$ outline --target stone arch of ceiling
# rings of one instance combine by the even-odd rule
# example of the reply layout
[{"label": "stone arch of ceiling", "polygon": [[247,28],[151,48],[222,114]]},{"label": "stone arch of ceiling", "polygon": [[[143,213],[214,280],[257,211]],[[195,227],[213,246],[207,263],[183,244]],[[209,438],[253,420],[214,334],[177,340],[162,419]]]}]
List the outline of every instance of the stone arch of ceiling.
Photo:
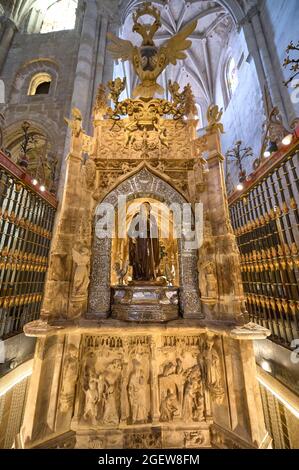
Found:
[{"label": "stone arch of ceiling", "polygon": [[[61,0],[13,0],[9,2],[2,0],[3,7],[6,13],[14,22],[18,28],[22,28],[28,16],[34,7],[41,11],[45,12],[52,6]],[[5,7],[7,3],[7,8]]]},{"label": "stone arch of ceiling", "polygon": [[48,189],[53,187],[57,163],[57,150],[58,132],[55,132],[53,122],[41,115],[34,115],[34,120],[27,112],[26,116],[15,121],[8,115],[7,124],[4,133],[4,147],[9,153],[13,161],[17,162],[21,153],[21,145],[24,140],[24,132],[22,128],[24,121],[28,122],[30,126],[28,130],[28,135],[34,139],[30,142],[27,154],[29,163],[27,171],[31,176],[38,179],[38,181],[46,185]]},{"label": "stone arch of ceiling", "polygon": [[[244,10],[240,4],[240,1],[236,0],[215,0],[220,6],[224,7],[231,16],[236,24],[242,20],[244,16]],[[144,2],[144,0],[120,0],[120,7],[122,18],[123,23],[130,14],[131,14],[136,7]],[[165,7],[165,0],[155,0],[154,4],[155,3],[161,6]],[[195,3],[199,0],[189,0],[188,3],[191,4]],[[247,2],[246,0],[242,3],[246,4]]]},{"label": "stone arch of ceiling", "polygon": [[[197,0],[187,2],[183,0],[171,0],[165,5],[164,1],[158,0],[153,2],[162,12],[162,27],[156,36],[157,44],[161,44],[168,39],[194,19],[198,19],[198,25],[191,37],[193,43],[191,48],[187,51],[187,59],[175,66],[170,65],[163,73],[159,79],[160,84],[165,88],[168,80],[178,81],[182,87],[190,83],[194,93],[196,101],[204,112],[209,104],[215,101],[216,84],[218,79],[218,65],[224,47],[228,42],[230,32],[244,18],[244,11],[239,2],[232,0],[217,0],[209,2],[204,2]],[[121,30],[121,36],[138,44],[138,36],[132,32],[132,23],[131,14],[138,5],[142,3],[142,0],[132,0],[128,2],[123,0],[120,5],[123,19],[123,24]],[[137,77],[129,63],[120,63],[116,68],[115,75],[126,76],[127,80],[127,95],[131,95],[137,81]],[[179,9],[176,15],[175,8]]]}]

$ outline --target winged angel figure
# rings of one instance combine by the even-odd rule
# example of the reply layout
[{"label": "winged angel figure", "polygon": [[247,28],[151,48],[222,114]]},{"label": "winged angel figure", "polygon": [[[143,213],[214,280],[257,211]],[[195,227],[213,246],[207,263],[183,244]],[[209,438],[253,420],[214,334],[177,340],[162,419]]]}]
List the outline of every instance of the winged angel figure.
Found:
[{"label": "winged angel figure", "polygon": [[[130,61],[133,65],[135,71],[141,82],[133,91],[133,97],[152,98],[156,94],[162,94],[164,90],[156,81],[166,67],[170,64],[176,65],[178,60],[182,60],[186,58],[185,50],[191,46],[192,42],[186,38],[196,29],[197,21],[190,22],[182,30],[158,47],[153,43],[153,37],[155,33],[161,25],[159,11],[148,3],[133,16],[134,24],[133,30],[142,36],[143,40],[141,47],[134,46],[129,40],[124,40],[117,37],[113,33],[108,33],[108,39],[112,40],[108,48],[114,59],[120,59],[123,61]],[[146,14],[155,17],[155,22],[150,25],[137,22],[137,18]]]}]

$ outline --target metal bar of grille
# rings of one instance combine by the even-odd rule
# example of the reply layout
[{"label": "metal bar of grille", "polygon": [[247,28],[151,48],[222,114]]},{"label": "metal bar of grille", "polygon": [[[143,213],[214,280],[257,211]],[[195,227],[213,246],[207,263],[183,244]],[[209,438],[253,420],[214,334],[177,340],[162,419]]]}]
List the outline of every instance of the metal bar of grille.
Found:
[{"label": "metal bar of grille", "polygon": [[10,161],[6,161],[4,156],[0,152],[0,339],[22,332],[24,324],[39,318],[42,301],[46,273],[57,202],[53,196],[47,194],[43,195],[31,185],[27,175],[26,175]]},{"label": "metal bar of grille", "polygon": [[292,340],[299,337],[299,318],[298,314],[299,300],[299,285],[298,278],[299,254],[298,250],[299,236],[299,213],[298,209],[299,193],[298,168],[298,144],[290,153],[286,155],[263,175],[242,195],[230,205],[231,222],[236,235],[241,257],[241,263],[242,279],[250,320],[270,329],[272,340],[289,348]]}]

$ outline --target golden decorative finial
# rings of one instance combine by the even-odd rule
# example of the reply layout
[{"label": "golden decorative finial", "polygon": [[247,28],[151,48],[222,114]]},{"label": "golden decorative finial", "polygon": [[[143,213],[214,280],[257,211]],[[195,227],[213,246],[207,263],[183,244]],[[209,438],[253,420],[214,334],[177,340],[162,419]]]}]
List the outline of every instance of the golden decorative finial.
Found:
[{"label": "golden decorative finial", "polygon": [[[110,33],[107,34],[112,43],[107,47],[114,58],[132,62],[135,71],[141,82],[133,91],[133,97],[152,98],[156,94],[162,94],[165,90],[157,83],[157,79],[166,67],[170,64],[176,65],[178,60],[182,60],[186,58],[185,52],[192,44],[191,40],[187,40],[187,37],[196,29],[197,21],[190,22],[179,32],[159,47],[155,45],[153,38],[157,30],[161,27],[160,12],[147,1],[136,12],[133,16],[134,25],[132,30],[142,36],[143,40],[141,47],[134,46],[130,41],[121,39]],[[151,15],[155,20],[153,24],[148,25],[138,22],[139,18],[145,15]]]},{"label": "golden decorative finial", "polygon": [[[159,10],[156,7],[152,6],[150,2],[144,2],[141,7],[142,8],[137,9],[135,13],[133,13],[133,20],[134,24],[133,27],[133,31],[141,35],[143,39],[142,46],[154,46],[153,38],[158,29],[161,27],[160,14]],[[155,23],[151,24],[138,23],[138,19],[146,15],[150,16],[155,19]]]},{"label": "golden decorative finial", "polygon": [[184,116],[191,119],[195,117],[197,113],[196,105],[195,104],[195,99],[192,90],[191,85],[187,84],[184,88],[182,92],[180,92],[180,85],[176,82],[172,82],[170,79],[168,82],[168,89],[171,95],[173,106],[175,111],[173,114],[175,119],[180,119]]}]

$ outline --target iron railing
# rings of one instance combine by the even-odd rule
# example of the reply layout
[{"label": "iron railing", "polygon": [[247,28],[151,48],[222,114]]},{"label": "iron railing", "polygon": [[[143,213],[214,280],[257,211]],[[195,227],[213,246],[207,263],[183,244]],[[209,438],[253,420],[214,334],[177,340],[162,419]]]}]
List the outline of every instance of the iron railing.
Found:
[{"label": "iron railing", "polygon": [[298,179],[299,171],[299,144],[298,139],[288,150],[285,154],[280,152],[271,159],[247,186],[241,195],[234,194],[229,200],[231,221],[236,235],[241,257],[242,279],[250,320],[271,330],[271,340],[290,348],[292,340],[299,337],[299,278],[298,274],[299,260],[298,250],[299,242],[299,183]]},{"label": "iron railing", "polygon": [[21,332],[25,324],[39,318],[42,300],[53,226],[57,203],[55,197],[46,191],[42,192],[38,187],[34,186],[29,175],[0,152],[0,338],[4,339],[10,336]]}]

